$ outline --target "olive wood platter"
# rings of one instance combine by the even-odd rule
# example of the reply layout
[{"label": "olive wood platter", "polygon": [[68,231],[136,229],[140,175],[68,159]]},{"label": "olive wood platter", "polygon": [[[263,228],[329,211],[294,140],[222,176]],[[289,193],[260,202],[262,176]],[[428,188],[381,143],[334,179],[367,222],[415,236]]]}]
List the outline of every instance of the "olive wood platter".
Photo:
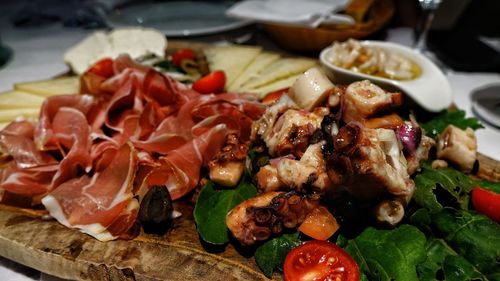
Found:
[{"label": "olive wood platter", "polygon": [[[47,212],[42,210],[23,209],[0,204],[0,255],[6,258],[48,274],[67,279],[82,280],[219,280],[268,280],[259,270],[251,253],[252,249],[237,248],[238,243],[231,243],[218,247],[213,247],[202,244],[197,232],[192,213],[194,203],[188,201],[175,203],[174,208],[181,212],[182,216],[174,220],[173,225],[165,235],[141,234],[133,240],[121,240],[101,242],[74,229],[66,228],[55,221],[45,219]],[[489,180],[500,181],[500,163],[483,155],[478,155],[479,167],[475,176]],[[171,42],[169,48],[177,49],[189,44]],[[281,274],[274,273],[273,280],[281,280]],[[200,49],[208,44],[199,44]]]}]

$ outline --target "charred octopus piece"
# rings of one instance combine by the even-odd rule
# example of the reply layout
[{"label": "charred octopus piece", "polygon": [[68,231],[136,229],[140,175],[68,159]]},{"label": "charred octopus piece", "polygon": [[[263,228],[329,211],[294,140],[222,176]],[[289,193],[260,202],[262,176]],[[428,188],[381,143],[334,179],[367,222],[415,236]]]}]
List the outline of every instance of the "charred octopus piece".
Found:
[{"label": "charred octopus piece", "polygon": [[367,80],[355,82],[348,86],[342,98],[343,98],[342,119],[347,123],[354,121],[362,122],[366,119],[378,116],[402,104],[402,97],[401,93],[394,93],[386,92],[381,88]]},{"label": "charred octopus piece", "polygon": [[370,201],[385,195],[401,196],[405,197],[412,194],[414,183],[408,176],[406,162],[396,137],[394,131],[386,129],[373,129],[363,128],[354,123],[350,123],[340,129],[338,134],[334,141],[336,153],[327,159],[327,173],[332,182],[345,189],[353,195],[363,200]]},{"label": "charred octopus piece", "polygon": [[324,159],[322,149],[324,142],[320,142],[309,146],[299,161],[288,157],[283,157],[271,160],[271,164],[260,169],[256,176],[257,183],[259,191],[263,192],[279,190],[294,190],[300,192],[308,192],[312,191],[321,194],[331,187],[332,184],[326,172]]},{"label": "charred octopus piece", "polygon": [[268,192],[245,201],[241,203],[228,213],[226,223],[233,236],[243,245],[251,245],[259,241],[266,240],[273,234],[277,234],[282,232],[284,228],[293,228],[302,223],[308,213],[319,206],[319,197],[314,195],[300,195],[295,192]]},{"label": "charred octopus piece", "polygon": [[466,172],[470,172],[472,169],[476,160],[477,144],[474,132],[470,127],[465,130],[461,130],[460,128],[450,125],[441,133],[438,140],[437,151],[438,158],[451,162],[453,164],[462,171]]},{"label": "charred octopus piece", "polygon": [[232,187],[236,185],[244,172],[246,156],[248,152],[248,144],[240,142],[237,136],[233,134],[227,136],[225,147],[224,145],[221,150],[208,164],[209,170],[209,176],[212,181],[223,186]]},{"label": "charred octopus piece", "polygon": [[329,114],[329,109],[324,107],[317,108],[311,112],[295,109],[289,109],[285,111],[280,115],[279,110],[282,106],[278,103],[268,108],[262,118],[255,122],[253,129],[256,134],[254,139],[260,137],[265,143],[269,150],[270,156],[282,156],[292,154],[300,158],[307,148],[309,142],[309,138],[317,131],[321,128],[321,124],[323,117]]}]

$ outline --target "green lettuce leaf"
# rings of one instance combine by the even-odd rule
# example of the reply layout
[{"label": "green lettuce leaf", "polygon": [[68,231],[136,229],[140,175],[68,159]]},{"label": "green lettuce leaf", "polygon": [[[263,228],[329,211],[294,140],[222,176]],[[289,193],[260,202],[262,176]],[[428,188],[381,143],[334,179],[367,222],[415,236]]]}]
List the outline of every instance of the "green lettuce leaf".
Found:
[{"label": "green lettuce leaf", "polygon": [[460,255],[467,259],[476,268],[485,275],[498,273],[500,266],[500,226],[496,223],[487,217],[476,213],[462,210],[455,210],[450,208],[446,208],[441,211],[432,215],[432,226],[438,236],[443,237],[446,242]]},{"label": "green lettuce leaf", "polygon": [[[414,180],[416,187],[415,193],[413,198],[417,204],[428,209],[432,212],[436,212],[442,209],[443,205],[439,200],[437,194],[446,194],[447,199],[446,206],[451,204],[462,209],[468,209],[469,205],[469,193],[474,185],[474,182],[464,174],[457,170],[450,168],[433,169],[430,163],[424,163],[422,166],[422,172],[416,176]],[[449,201],[451,197],[452,202]]]},{"label": "green lettuce leaf", "polygon": [[426,261],[416,266],[420,281],[445,280],[449,281],[460,280],[487,280],[487,278],[480,272],[468,261],[459,255],[441,239],[432,239],[427,242],[426,249],[427,257]]},{"label": "green lettuce leaf", "polygon": [[263,244],[256,250],[255,255],[255,259],[257,264],[263,272],[267,277],[271,278],[274,269],[279,269],[277,270],[283,271],[283,266],[285,258],[289,251],[298,246],[303,242],[298,238],[299,234],[298,232],[293,234],[284,234],[280,236],[268,241]]},{"label": "green lettuce leaf", "polygon": [[474,181],[473,184],[476,186],[478,186],[491,191],[498,193],[500,193],[500,182],[493,182],[482,180],[478,181]]},{"label": "green lettuce leaf", "polygon": [[488,281],[488,279],[471,264],[471,263],[461,256],[455,255],[448,255],[444,260],[443,264],[443,268],[444,276],[446,281],[464,281],[468,280],[481,281]]},{"label": "green lettuce leaf", "polygon": [[427,134],[431,137],[436,138],[447,126],[451,124],[459,128],[464,129],[469,127],[475,130],[484,127],[477,119],[472,117],[467,119],[465,116],[465,111],[461,110],[452,111],[448,111],[444,110],[437,117],[426,123],[420,124],[422,128],[424,128]]},{"label": "green lettuce leaf", "polygon": [[226,225],[226,217],[227,213],[240,203],[247,199],[254,197],[256,194],[256,188],[251,182],[249,176],[245,175],[235,189],[221,190],[215,190],[213,182],[209,181],[207,183],[202,189],[198,197],[193,213],[198,232],[203,240],[209,243],[221,245],[227,243],[229,240],[229,232]]},{"label": "green lettuce leaf", "polygon": [[392,230],[377,230],[373,228],[368,228],[360,235],[354,239],[348,241],[345,250],[351,254],[358,264],[363,272],[367,275],[370,280],[405,280],[407,281],[418,280],[417,271],[417,265],[424,261],[426,257],[425,249],[426,241],[425,235],[415,227],[408,225],[402,225]]}]

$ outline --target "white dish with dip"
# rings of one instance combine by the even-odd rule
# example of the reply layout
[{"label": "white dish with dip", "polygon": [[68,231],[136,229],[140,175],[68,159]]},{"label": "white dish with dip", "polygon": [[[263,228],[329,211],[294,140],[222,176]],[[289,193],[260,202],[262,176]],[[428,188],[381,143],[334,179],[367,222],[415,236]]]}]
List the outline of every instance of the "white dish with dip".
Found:
[{"label": "white dish with dip", "polygon": [[437,112],[447,108],[452,104],[452,96],[450,84],[441,70],[432,62],[420,53],[407,47],[394,43],[379,41],[359,41],[365,47],[379,48],[387,51],[396,53],[412,61],[418,65],[420,69],[420,73],[416,78],[409,80],[395,80],[367,74],[343,68],[332,63],[330,58],[332,57],[332,47],[325,48],[320,54],[320,61],[333,81],[337,83],[348,83],[363,79],[368,79],[375,83],[388,88],[390,90],[400,90],[409,96],[418,104],[428,111]]}]

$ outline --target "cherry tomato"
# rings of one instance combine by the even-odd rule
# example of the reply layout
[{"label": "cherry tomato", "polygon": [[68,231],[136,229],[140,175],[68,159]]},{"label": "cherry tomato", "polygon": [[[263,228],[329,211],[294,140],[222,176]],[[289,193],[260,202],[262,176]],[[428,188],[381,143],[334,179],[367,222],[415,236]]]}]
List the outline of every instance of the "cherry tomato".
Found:
[{"label": "cherry tomato", "polygon": [[114,75],[113,64],[113,60],[110,58],[104,58],[95,63],[87,72],[93,73],[100,76],[107,78],[108,78]]},{"label": "cherry tomato", "polygon": [[360,277],[359,267],[351,256],[340,247],[330,242],[313,240],[305,243],[291,250],[286,257],[284,265],[284,281],[299,281],[313,280],[317,281],[328,280],[355,281],[359,281]]},{"label": "cherry tomato", "polygon": [[192,49],[188,48],[184,48],[179,50],[172,56],[172,62],[178,67],[180,67],[183,60],[188,59],[194,60],[194,53]]},{"label": "cherry tomato", "polygon": [[218,93],[222,92],[224,89],[226,81],[226,77],[223,71],[217,70],[219,71],[214,71],[196,81],[192,86],[193,89],[203,94]]},{"label": "cherry tomato", "polygon": [[472,202],[476,210],[481,213],[489,217],[496,222],[500,222],[500,194],[484,189],[480,187],[474,187],[472,190]]},{"label": "cherry tomato", "polygon": [[299,228],[299,231],[315,239],[320,240],[326,240],[334,234],[338,230],[339,226],[336,220],[333,215],[329,212],[327,208],[320,206],[309,213]]},{"label": "cherry tomato", "polygon": [[288,87],[283,89],[268,93],[262,100],[262,103],[268,105],[272,103],[280,98],[286,93],[287,93],[289,89]]}]

